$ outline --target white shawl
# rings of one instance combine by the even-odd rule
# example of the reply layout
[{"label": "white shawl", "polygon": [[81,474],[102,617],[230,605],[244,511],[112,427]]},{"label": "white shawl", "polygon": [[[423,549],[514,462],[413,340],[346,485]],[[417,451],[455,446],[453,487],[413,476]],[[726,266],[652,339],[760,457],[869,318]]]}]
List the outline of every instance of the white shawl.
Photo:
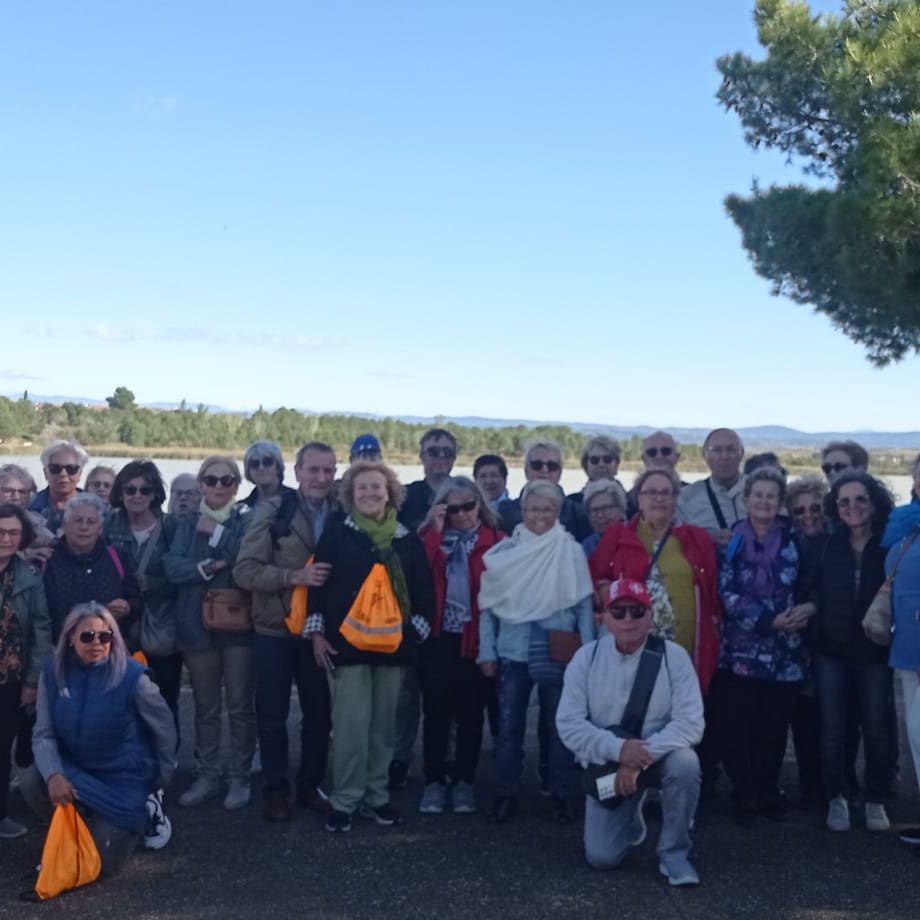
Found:
[{"label": "white shawl", "polygon": [[488,610],[501,620],[510,623],[521,623],[539,621],[560,610],[571,607],[592,593],[593,587],[584,551],[558,521],[546,534],[536,535],[522,524],[516,527],[513,535],[493,547],[484,554],[485,570],[482,575],[478,603],[481,610]]}]

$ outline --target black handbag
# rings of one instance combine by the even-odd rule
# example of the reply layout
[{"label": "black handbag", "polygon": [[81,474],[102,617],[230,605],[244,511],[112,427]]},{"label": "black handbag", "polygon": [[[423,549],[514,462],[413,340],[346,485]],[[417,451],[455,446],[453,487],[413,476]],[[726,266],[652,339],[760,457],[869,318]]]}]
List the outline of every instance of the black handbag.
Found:
[{"label": "black handbag", "polygon": [[[624,739],[640,738],[651,697],[665,653],[665,641],[662,637],[649,635],[637,668],[636,676],[620,724],[611,726],[607,730]],[[609,762],[601,765],[590,765],[582,772],[582,785],[586,794],[591,796],[604,806],[613,809],[619,807],[626,798],[614,792],[614,779],[619,766],[619,762]],[[660,779],[660,764],[655,764],[639,773],[638,782],[639,791],[650,785],[657,785]]]}]

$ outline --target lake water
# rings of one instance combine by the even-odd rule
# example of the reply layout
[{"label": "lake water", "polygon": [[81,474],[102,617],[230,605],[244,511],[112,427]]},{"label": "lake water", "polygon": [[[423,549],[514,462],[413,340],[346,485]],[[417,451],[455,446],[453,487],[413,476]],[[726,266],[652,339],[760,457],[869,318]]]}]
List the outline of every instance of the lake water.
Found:
[{"label": "lake water", "polygon": [[[199,463],[188,459],[158,459],[156,462],[167,484],[176,476],[182,473],[196,473]],[[34,476],[41,489],[44,485],[44,477],[39,457],[35,455],[0,457],[0,464],[10,462],[22,465]],[[909,500],[912,481],[910,476],[899,475],[882,477],[894,494],[899,505]],[[567,494],[580,490],[585,482],[585,476],[580,468],[564,469],[561,483]],[[394,469],[402,482],[408,483],[423,477],[423,471],[421,465],[394,465]],[[511,468],[509,472],[508,486],[511,496],[517,496],[526,481],[522,468]],[[117,470],[127,462],[126,458],[92,457],[87,469],[98,464],[110,466]],[[629,490],[637,474],[636,470],[622,470],[618,477],[624,486]],[[296,488],[292,456],[286,460],[285,483]],[[684,480],[690,482],[705,478],[705,472],[689,472],[680,474]],[[454,473],[471,476],[472,468],[459,465],[454,468]],[[340,462],[337,470],[338,476],[343,475],[348,465]],[[241,497],[247,494],[250,487],[248,483],[244,483],[240,490]]]}]

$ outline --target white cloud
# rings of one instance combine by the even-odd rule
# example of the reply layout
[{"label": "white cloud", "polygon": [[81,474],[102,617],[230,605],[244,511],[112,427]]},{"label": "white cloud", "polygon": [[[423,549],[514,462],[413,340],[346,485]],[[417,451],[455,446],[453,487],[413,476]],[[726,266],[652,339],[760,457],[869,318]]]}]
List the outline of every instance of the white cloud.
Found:
[{"label": "white cloud", "polygon": [[27,373],[10,370],[0,369],[0,379],[11,381],[39,381],[45,379],[44,377]]},{"label": "white cloud", "polygon": [[90,328],[89,333],[90,337],[102,342],[109,343],[114,343],[125,342],[130,340],[134,337],[123,330],[112,327],[105,323],[96,323]]}]

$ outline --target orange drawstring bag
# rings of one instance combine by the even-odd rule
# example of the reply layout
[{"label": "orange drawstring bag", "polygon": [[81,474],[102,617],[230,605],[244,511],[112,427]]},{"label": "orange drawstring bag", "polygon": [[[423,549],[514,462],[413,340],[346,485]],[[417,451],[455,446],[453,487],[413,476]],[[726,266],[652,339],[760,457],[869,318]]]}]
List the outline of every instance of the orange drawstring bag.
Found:
[{"label": "orange drawstring bag", "polygon": [[342,636],[356,649],[387,654],[394,653],[402,643],[403,621],[402,613],[385,567],[382,563],[375,563],[360,589],[339,630]]},{"label": "orange drawstring bag", "polygon": [[89,829],[72,803],[56,806],[44,844],[40,870],[35,887],[36,894],[43,900],[52,898],[65,891],[89,884],[99,877],[101,870],[101,859]]},{"label": "orange drawstring bag", "polygon": [[131,655],[131,658],[139,663],[145,667],[149,667],[149,662],[147,656],[141,649]]},{"label": "orange drawstring bag", "polygon": [[[306,585],[298,585],[293,588],[290,612],[284,621],[290,632],[297,636],[301,636],[307,619],[307,606],[308,590]],[[305,568],[314,562],[312,554],[305,564]]]}]

